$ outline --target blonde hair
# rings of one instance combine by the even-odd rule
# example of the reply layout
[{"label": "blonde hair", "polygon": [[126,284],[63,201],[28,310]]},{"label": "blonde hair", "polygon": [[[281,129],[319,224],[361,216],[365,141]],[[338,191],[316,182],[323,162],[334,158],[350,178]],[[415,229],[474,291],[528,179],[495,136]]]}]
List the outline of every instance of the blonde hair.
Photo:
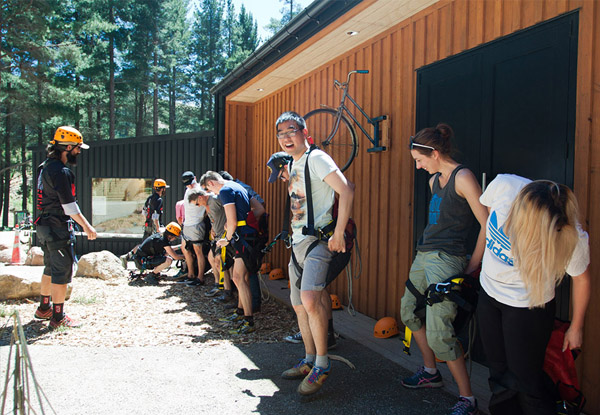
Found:
[{"label": "blonde hair", "polygon": [[556,285],[561,281],[578,241],[578,232],[577,227],[579,212],[577,202],[573,193],[567,186],[544,180],[538,180],[530,183],[521,190],[511,207],[505,226],[506,232],[511,242],[511,248],[515,263],[528,291],[530,308],[543,305],[545,289],[550,284]]}]

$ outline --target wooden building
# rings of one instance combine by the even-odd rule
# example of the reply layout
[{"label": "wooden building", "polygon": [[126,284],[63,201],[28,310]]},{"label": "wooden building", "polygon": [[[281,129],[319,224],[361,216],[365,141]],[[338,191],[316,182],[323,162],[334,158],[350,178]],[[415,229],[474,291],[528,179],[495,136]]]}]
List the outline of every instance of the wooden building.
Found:
[{"label": "wooden building", "polygon": [[[379,0],[345,1],[317,0],[216,86],[218,155],[222,164],[234,175],[251,184],[267,201],[273,232],[281,227],[285,188],[283,183],[268,185],[266,161],[271,153],[280,150],[275,136],[275,120],[282,111],[293,110],[303,115],[323,104],[336,107],[341,99],[333,84],[334,78],[343,82],[351,69],[369,70],[369,74],[354,75],[349,92],[371,117],[386,115],[387,152],[366,152],[373,145],[359,132],[359,153],[345,175],[356,184],[353,216],[358,224],[364,274],[353,284],[352,299],[357,310],[376,319],[386,316],[399,317],[400,303],[418,235],[424,226],[427,198],[426,175],[416,170],[408,148],[409,137],[421,128],[444,120],[454,127],[461,159],[480,177],[485,173],[488,182],[499,173],[514,173],[534,178],[549,178],[572,186],[580,203],[583,223],[591,238],[593,283],[579,374],[588,402],[586,413],[600,413],[600,323],[595,318],[600,312],[598,272],[600,252],[600,19],[600,2],[592,0]],[[285,268],[289,253],[280,246],[267,259]],[[346,281],[339,277],[332,289],[345,303],[349,299]],[[568,285],[561,297],[563,315],[568,314]]]}]

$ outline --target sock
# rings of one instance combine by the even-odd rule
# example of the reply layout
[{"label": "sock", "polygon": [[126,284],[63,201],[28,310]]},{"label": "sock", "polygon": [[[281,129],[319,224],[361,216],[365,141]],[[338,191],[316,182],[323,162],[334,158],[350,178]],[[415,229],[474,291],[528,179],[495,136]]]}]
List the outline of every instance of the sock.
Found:
[{"label": "sock", "polygon": [[435,375],[437,372],[437,368],[432,368],[424,367],[424,371],[429,374],[431,375]]},{"label": "sock", "polygon": [[310,363],[313,364],[314,364],[316,357],[316,355],[310,354],[306,354],[305,356],[305,360]]},{"label": "sock", "polygon": [[316,358],[315,362],[315,366],[323,368],[327,368],[329,365],[329,360],[328,355],[321,356],[317,355]]},{"label": "sock", "polygon": [[61,304],[54,303],[53,306],[53,315],[52,320],[53,318],[56,322],[61,321],[64,317],[64,303],[59,303]]},{"label": "sock", "polygon": [[250,326],[253,326],[254,324],[254,320],[253,316],[244,316],[244,320],[248,322]]},{"label": "sock", "polygon": [[461,395],[460,394],[460,398],[463,398],[469,400],[474,407],[475,405],[475,400],[474,396],[469,396],[469,397]]},{"label": "sock", "polygon": [[333,323],[333,319],[329,319],[328,322],[328,333],[329,333],[333,334],[334,332]]},{"label": "sock", "polygon": [[244,315],[244,311],[243,308],[238,308],[240,307],[236,308],[236,314],[240,315]]},{"label": "sock", "polygon": [[50,296],[46,296],[42,295],[40,297],[40,304],[39,308],[43,310],[46,310],[50,308]]}]

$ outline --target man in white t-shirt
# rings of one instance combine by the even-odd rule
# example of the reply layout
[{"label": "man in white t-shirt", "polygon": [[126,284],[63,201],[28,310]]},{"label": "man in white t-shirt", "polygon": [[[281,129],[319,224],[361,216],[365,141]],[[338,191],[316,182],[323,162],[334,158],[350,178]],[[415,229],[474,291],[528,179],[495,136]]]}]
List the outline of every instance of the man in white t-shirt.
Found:
[{"label": "man in white t-shirt", "polygon": [[[204,284],[204,278],[205,260],[202,247],[205,237],[205,229],[204,220],[206,213],[206,208],[189,202],[189,192],[193,189],[201,189],[192,171],[187,171],[182,174],[182,182],[187,188],[183,199],[184,203],[184,217],[181,249],[186,259],[188,267],[187,285],[192,287]],[[198,272],[196,276],[191,250],[193,249],[197,259]]]},{"label": "man in white t-shirt", "polygon": [[[353,188],[328,154],[318,149],[310,148],[305,120],[295,112],[285,112],[278,118],[276,125],[278,142],[282,149],[294,159],[290,170],[288,191],[291,198],[291,220],[293,259],[289,263],[291,302],[296,313],[305,349],[305,356],[296,365],[282,373],[284,379],[303,379],[297,391],[303,395],[313,394],[319,390],[329,373],[331,365],[327,353],[327,342],[328,320],[324,296],[329,296],[325,290],[328,270],[334,252],[345,252],[344,230],[350,216],[354,193]],[[306,195],[305,168],[307,160],[310,171],[310,178],[312,198],[312,207],[315,231],[323,228],[331,223],[335,194],[339,194],[339,207],[337,221],[332,235],[327,239],[318,240],[319,231],[312,235],[310,229],[307,233],[308,200]]]}]

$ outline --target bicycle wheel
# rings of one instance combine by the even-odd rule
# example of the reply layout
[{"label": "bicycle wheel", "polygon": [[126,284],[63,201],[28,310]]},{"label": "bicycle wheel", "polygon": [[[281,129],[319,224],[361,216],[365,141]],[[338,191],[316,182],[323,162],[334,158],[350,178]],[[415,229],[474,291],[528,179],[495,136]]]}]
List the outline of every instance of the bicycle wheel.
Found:
[{"label": "bicycle wheel", "polygon": [[342,172],[348,169],[356,155],[358,146],[357,142],[356,133],[351,123],[343,114],[339,114],[336,110],[322,108],[311,111],[304,116],[307,123],[307,129],[317,145],[331,156]]}]

